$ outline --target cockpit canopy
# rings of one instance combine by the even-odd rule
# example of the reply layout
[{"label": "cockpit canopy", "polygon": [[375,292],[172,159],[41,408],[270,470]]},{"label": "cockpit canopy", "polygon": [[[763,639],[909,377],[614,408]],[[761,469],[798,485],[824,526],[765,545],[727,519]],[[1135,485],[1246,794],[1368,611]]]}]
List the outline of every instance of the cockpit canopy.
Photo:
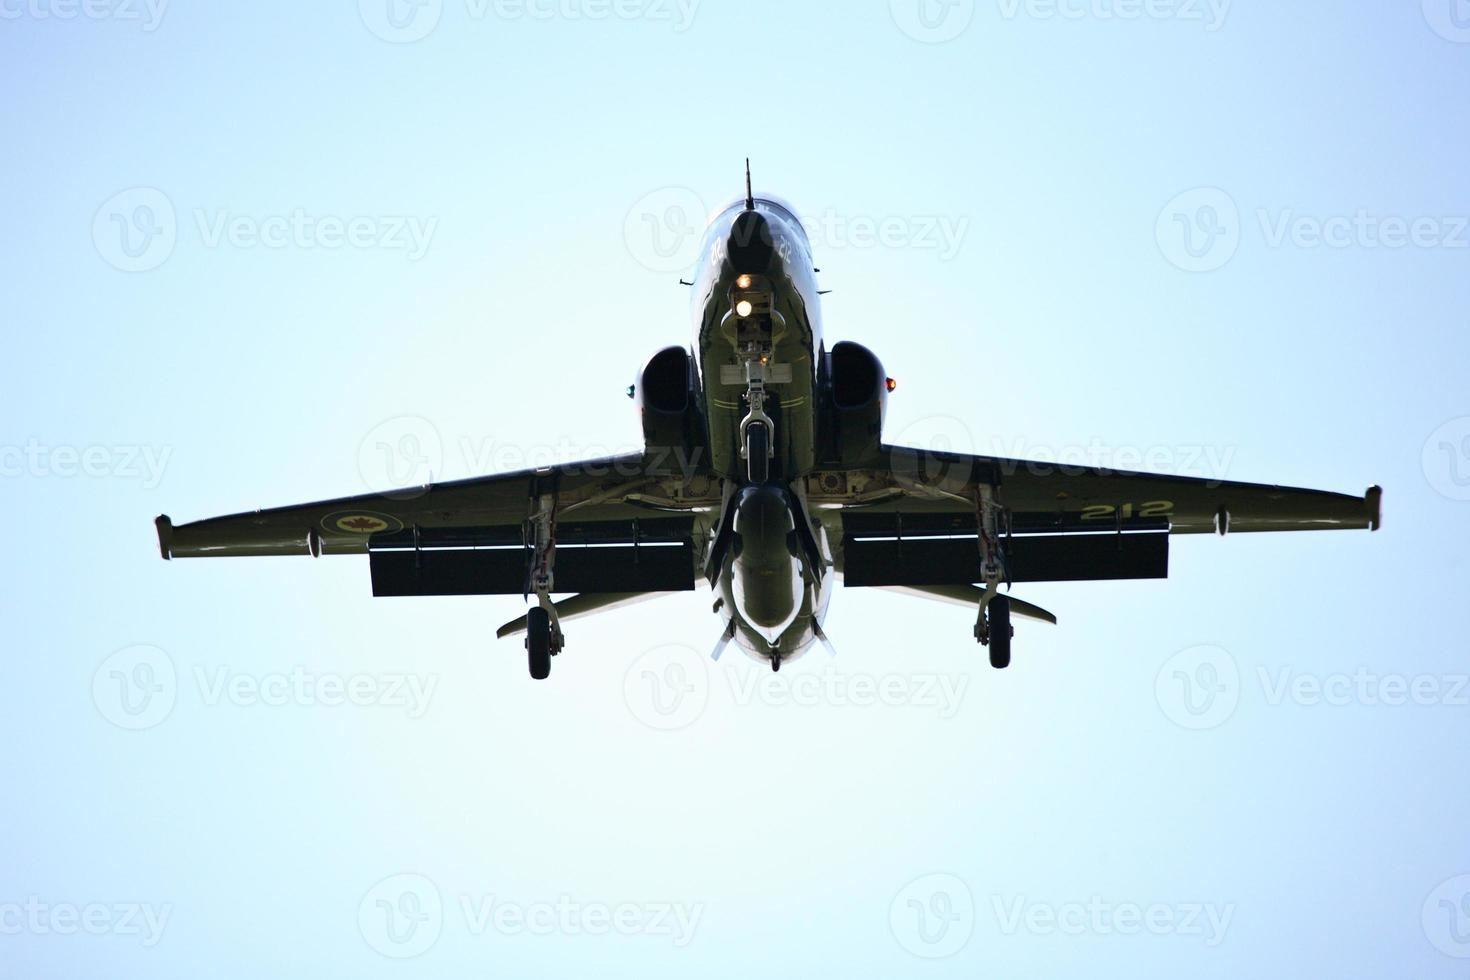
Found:
[{"label": "cockpit canopy", "polygon": [[[799,234],[804,242],[810,248],[806,230],[795,208],[788,202],[774,194],[758,193],[753,196],[756,210],[775,215]],[[745,196],[741,195],[711,213],[708,224],[712,225],[733,212],[743,211],[747,205]]]}]

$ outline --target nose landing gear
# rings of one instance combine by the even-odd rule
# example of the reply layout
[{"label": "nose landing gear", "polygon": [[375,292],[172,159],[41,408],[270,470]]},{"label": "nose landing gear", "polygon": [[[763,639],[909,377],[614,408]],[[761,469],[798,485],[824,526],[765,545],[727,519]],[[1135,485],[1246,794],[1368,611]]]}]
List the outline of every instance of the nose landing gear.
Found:
[{"label": "nose landing gear", "polygon": [[753,421],[746,427],[745,449],[744,454],[747,460],[747,473],[750,482],[758,485],[766,483],[769,477],[770,445],[770,429],[765,421]]}]

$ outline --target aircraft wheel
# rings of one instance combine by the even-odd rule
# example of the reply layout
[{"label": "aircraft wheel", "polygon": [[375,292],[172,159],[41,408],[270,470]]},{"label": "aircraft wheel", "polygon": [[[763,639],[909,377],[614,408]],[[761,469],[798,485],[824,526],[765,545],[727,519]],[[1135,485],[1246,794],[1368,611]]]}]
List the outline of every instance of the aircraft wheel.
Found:
[{"label": "aircraft wheel", "polygon": [[1008,597],[996,594],[987,605],[987,618],[990,632],[988,648],[991,666],[996,669],[1003,669],[1009,666],[1011,659],[1011,641],[1013,632],[1010,621],[1010,606]]},{"label": "aircraft wheel", "polygon": [[746,435],[748,464],[748,474],[750,482],[756,484],[764,484],[768,479],[769,449],[769,431],[765,423],[755,422],[748,426]]},{"label": "aircraft wheel", "polygon": [[551,658],[550,648],[551,642],[551,627],[548,611],[538,605],[528,610],[527,619],[527,631],[525,643],[528,654],[530,675],[533,679],[543,680],[549,677]]}]

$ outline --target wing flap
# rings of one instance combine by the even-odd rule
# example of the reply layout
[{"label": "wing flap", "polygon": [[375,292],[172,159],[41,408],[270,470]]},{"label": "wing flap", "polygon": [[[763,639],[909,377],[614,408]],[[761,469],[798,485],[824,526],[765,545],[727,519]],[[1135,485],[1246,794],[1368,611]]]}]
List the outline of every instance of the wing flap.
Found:
[{"label": "wing flap", "polygon": [[[526,590],[526,550],[519,548],[426,551],[374,551],[369,555],[374,596],[431,596],[520,595]],[[694,559],[691,545],[642,546],[558,547],[556,556],[555,591],[592,595],[617,593],[690,591],[694,588]]]},{"label": "wing flap", "polygon": [[[1046,535],[1017,536],[1007,543],[1007,565],[1010,581],[1017,583],[1167,578],[1168,564],[1168,535],[1165,531],[1122,534]],[[865,539],[846,537],[843,543],[845,586],[863,587],[968,585],[983,580],[979,550],[976,538]]]}]

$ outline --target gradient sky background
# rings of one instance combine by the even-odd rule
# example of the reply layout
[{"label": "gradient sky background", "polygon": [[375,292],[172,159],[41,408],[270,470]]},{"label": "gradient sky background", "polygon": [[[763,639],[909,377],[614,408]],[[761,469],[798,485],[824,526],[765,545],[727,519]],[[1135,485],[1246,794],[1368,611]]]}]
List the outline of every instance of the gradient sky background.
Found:
[{"label": "gradient sky background", "polygon": [[[1470,967],[1465,533],[1470,524],[1468,143],[1470,12],[1462,2],[1171,4],[1013,2],[800,4],[702,0],[687,21],[663,2],[571,0],[554,7],[435,0],[388,15],[387,0],[237,4],[68,7],[63,0],[0,0],[6,353],[0,491],[11,520],[0,607],[8,626],[0,711],[0,977],[1068,976],[1463,976]],[[812,655],[772,681],[742,656],[703,665],[719,627],[702,592],[575,623],[550,683],[530,683],[519,642],[493,640],[519,599],[372,600],[365,561],[272,559],[164,564],[151,525],[366,491],[419,464],[439,480],[634,446],[641,435],[623,390],[648,354],[690,337],[682,270],[705,210],[736,194],[747,153],[759,185],[788,197],[813,222],[829,338],[869,344],[900,383],[888,416],[889,441],[1359,492],[1385,486],[1382,532],[1177,539],[1169,582],[1026,587],[1062,625],[1019,624],[1013,668],[991,672],[964,609],[839,590],[828,626],[841,656]],[[245,233],[291,214],[366,222],[363,243],[332,248],[308,234],[271,248]],[[249,694],[296,672],[360,685],[355,704],[292,692],[273,705]],[[421,256],[392,234],[403,217],[433,230]],[[890,703],[856,704],[851,684],[888,685]],[[396,702],[408,677],[431,688],[417,710]],[[699,917],[687,936],[659,916],[665,905]],[[1419,219],[1416,244],[1384,248],[1385,235]],[[623,917],[628,934],[593,935],[600,914]],[[1333,247],[1311,238],[1314,226],[1347,232]]]}]

